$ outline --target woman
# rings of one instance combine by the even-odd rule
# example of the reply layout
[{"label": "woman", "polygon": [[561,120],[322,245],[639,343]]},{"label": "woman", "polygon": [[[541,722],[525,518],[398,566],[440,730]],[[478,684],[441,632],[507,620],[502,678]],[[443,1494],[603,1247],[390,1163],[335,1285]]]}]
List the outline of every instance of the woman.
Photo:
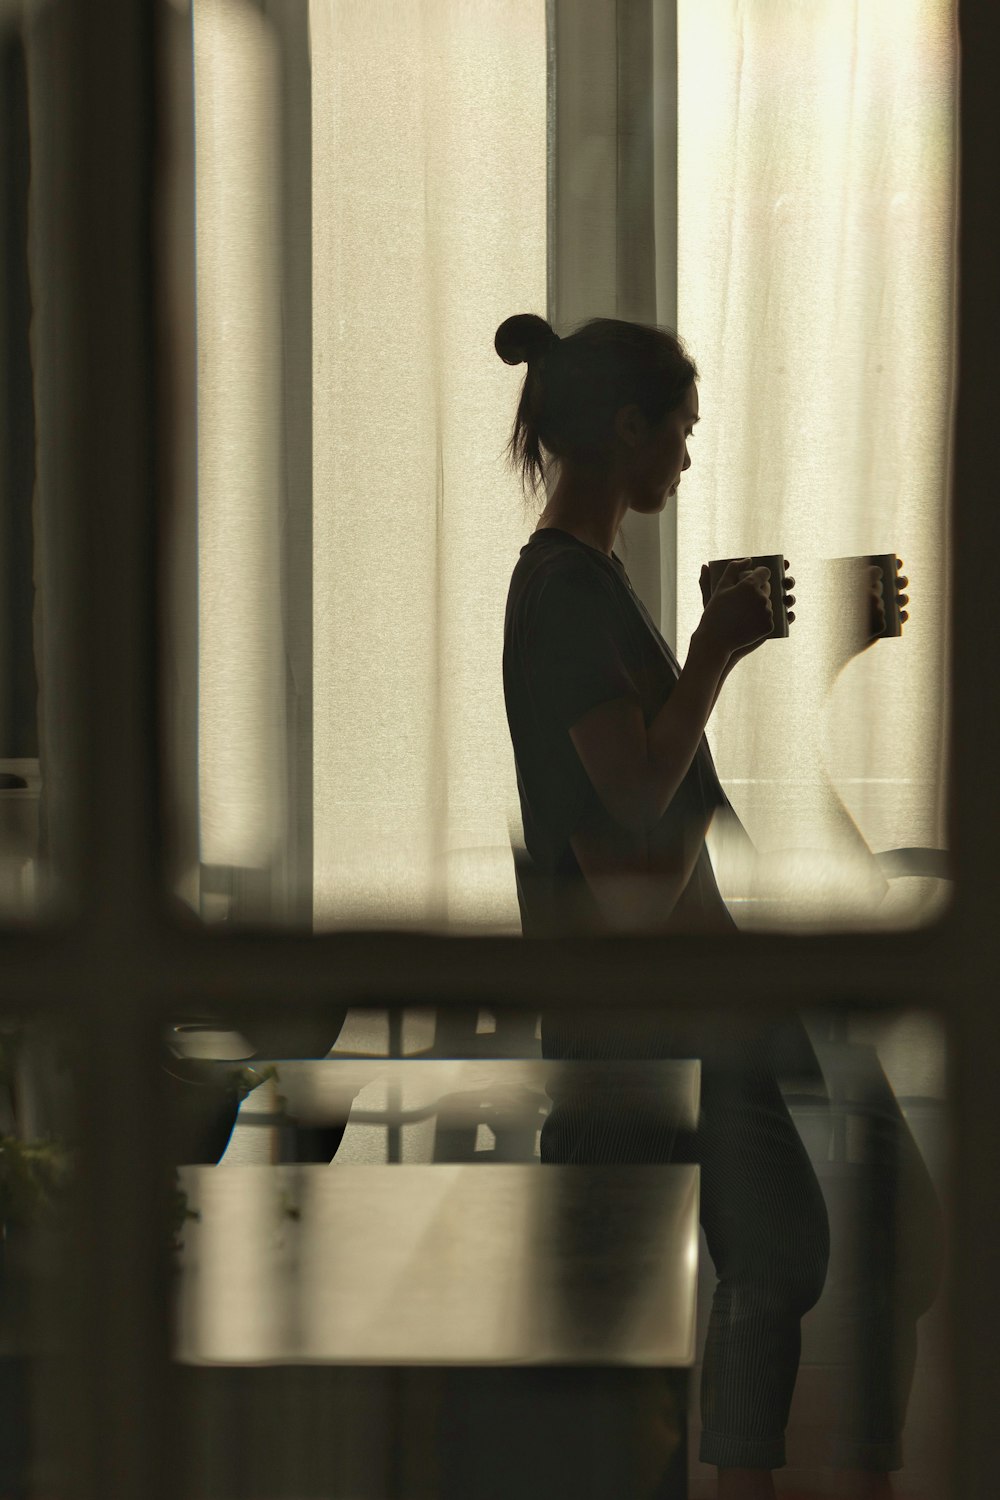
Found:
[{"label": "woman", "polygon": [[[507,319],[496,332],[496,351],[507,364],[528,364],[509,451],[531,489],[548,480],[548,501],[512,575],[505,623],[504,682],[528,855],[517,872],[524,931],[731,930],[734,925],[716,885],[704,838],[711,819],[727,806],[703,733],[730,670],[767,638],[773,624],[767,570],[732,562],[711,594],[702,569],[703,613],[682,668],[634,592],[613,544],[626,513],[660,512],[691,462],[687,446],[698,418],[697,369],[672,333],[615,320],[595,319],[561,340],[543,319],[529,314]],[[781,1096],[773,1069],[773,1037],[752,1029],[720,1038],[669,1015],[648,1022],[564,1014],[543,1019],[543,1050],[554,1057],[702,1057],[702,1104],[698,1131],[679,1143],[655,1108],[630,1098],[614,1112],[575,1100],[557,1101],[543,1133],[542,1160],[556,1162],[697,1160],[701,1169],[702,1222],[718,1279],[703,1359],[701,1461],[718,1466],[719,1500],[754,1500],[775,1495],[771,1471],[784,1464],[784,1431],[798,1367],[801,1319],[823,1290],[829,1247],[827,1217],[816,1177]],[[889,1496],[884,1448],[859,1448],[849,1493]]]}]

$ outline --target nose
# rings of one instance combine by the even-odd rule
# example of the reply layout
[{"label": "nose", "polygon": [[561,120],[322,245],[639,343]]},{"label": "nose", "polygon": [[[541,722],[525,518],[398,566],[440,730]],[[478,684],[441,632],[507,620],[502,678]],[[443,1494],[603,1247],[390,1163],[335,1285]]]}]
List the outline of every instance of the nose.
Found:
[{"label": "nose", "polygon": [[691,465],[691,459],[686,445],[685,444],[684,460],[682,466],[682,472],[686,471]]}]

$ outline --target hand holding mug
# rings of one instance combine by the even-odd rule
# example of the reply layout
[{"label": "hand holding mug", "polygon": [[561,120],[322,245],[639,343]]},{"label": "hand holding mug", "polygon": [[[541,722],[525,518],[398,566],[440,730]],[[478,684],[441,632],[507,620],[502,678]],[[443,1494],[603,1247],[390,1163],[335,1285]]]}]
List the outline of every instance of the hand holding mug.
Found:
[{"label": "hand holding mug", "polygon": [[875,601],[871,627],[872,639],[901,636],[903,625],[909,618],[905,605],[909,602],[908,595],[902,591],[908,584],[908,578],[901,573],[902,563],[896,553],[871,555],[867,560],[867,571],[870,592]]},{"label": "hand holding mug", "polygon": [[[738,559],[745,567],[768,569],[770,579],[773,620],[770,638],[776,639],[788,637],[788,623],[796,618],[789,608],[796,602],[791,591],[795,580],[787,575],[788,561],[780,554],[754,556],[748,559]],[[711,562],[702,571],[702,594],[705,603],[717,586],[729,564],[729,560],[723,559]]]},{"label": "hand holding mug", "polygon": [[774,627],[769,570],[766,566],[753,567],[751,558],[728,560],[711,588],[704,568],[702,574],[703,599],[708,594],[699,630],[726,650],[730,656],[753,649],[770,635]]}]

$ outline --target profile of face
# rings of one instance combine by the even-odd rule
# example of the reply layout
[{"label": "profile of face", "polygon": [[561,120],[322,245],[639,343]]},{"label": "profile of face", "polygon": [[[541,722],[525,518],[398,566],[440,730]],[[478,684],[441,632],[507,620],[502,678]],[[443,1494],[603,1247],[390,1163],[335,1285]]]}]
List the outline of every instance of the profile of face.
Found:
[{"label": "profile of face", "polygon": [[688,441],[699,418],[698,387],[692,382],[679,406],[667,412],[657,424],[651,426],[636,406],[623,407],[616,416],[616,429],[622,445],[623,463],[623,484],[628,494],[630,509],[642,513],[654,513],[662,510],[669,497],[676,492],[681,476],[691,465]]}]

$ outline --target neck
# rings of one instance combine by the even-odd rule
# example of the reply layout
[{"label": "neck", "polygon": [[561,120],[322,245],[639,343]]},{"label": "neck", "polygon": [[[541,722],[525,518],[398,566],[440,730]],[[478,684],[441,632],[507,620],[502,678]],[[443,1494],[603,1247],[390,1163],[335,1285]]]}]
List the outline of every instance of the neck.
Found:
[{"label": "neck", "polygon": [[611,478],[582,471],[571,471],[564,466],[552,494],[539,520],[539,529],[552,527],[565,531],[585,543],[609,555],[628,508],[628,503]]}]

